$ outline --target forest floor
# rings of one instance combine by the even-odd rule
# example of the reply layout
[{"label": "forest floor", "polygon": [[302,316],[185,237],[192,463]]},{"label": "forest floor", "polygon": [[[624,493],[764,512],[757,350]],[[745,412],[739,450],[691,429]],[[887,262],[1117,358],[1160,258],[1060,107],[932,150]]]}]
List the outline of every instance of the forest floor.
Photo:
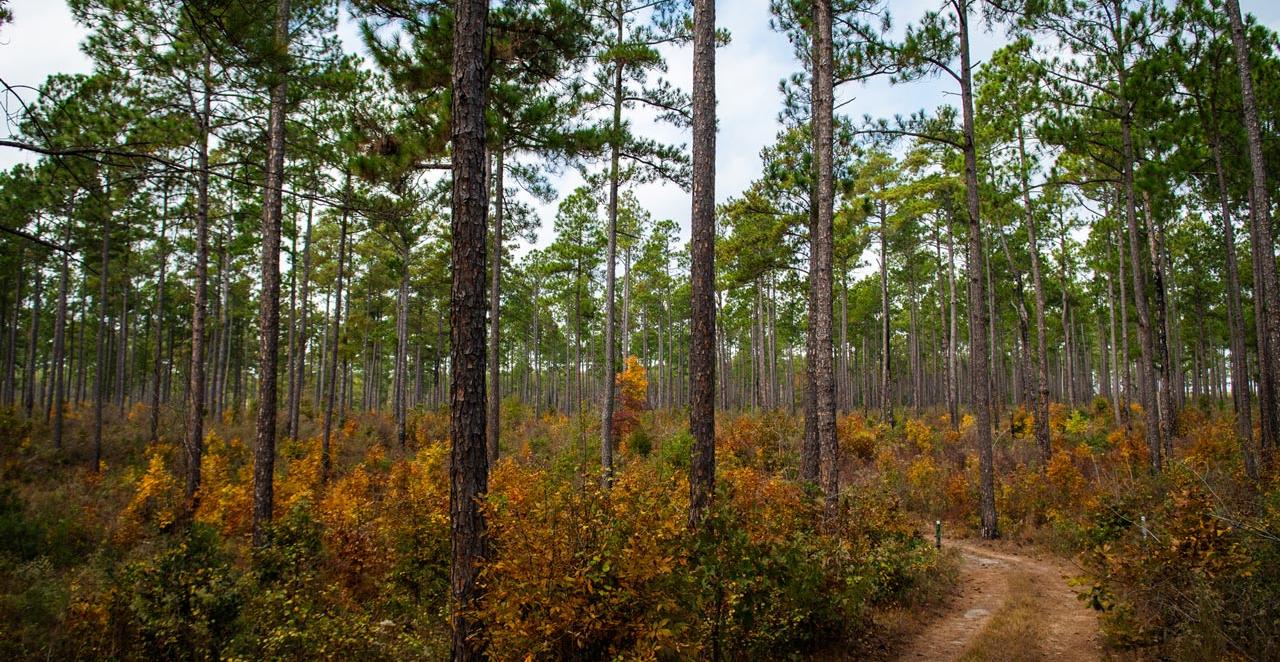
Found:
[{"label": "forest floor", "polygon": [[1096,614],[1081,601],[1067,580],[1081,573],[1067,561],[1033,547],[986,541],[945,539],[942,544],[960,553],[956,594],[941,605],[938,611],[922,619],[914,635],[906,638],[897,652],[897,660],[1098,660],[1102,658]]}]

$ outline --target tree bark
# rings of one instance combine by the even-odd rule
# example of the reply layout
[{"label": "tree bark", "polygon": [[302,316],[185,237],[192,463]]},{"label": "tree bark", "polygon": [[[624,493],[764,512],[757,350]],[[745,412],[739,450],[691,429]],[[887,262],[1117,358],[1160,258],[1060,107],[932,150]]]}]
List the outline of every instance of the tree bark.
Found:
[{"label": "tree bark", "polygon": [[18,282],[12,310],[12,320],[9,326],[7,342],[5,373],[3,387],[3,403],[8,406],[13,406],[16,395],[16,387],[15,383],[17,344],[19,321],[24,293],[26,271],[25,266],[26,250],[19,252],[18,277]]},{"label": "tree bark", "polygon": [[[1162,467],[1161,425],[1155,394],[1158,388],[1155,377],[1154,361],[1155,349],[1146,296],[1146,287],[1139,246],[1139,232],[1137,220],[1133,165],[1135,156],[1132,133],[1132,105],[1125,96],[1121,96],[1124,106],[1120,120],[1123,164],[1121,170],[1125,209],[1128,231],[1128,242],[1134,301],[1137,317],[1141,351],[1140,370],[1140,384],[1147,424],[1145,433],[1149,451],[1152,470],[1158,473]],[[1127,72],[1122,61],[1119,68],[1119,82],[1122,95],[1126,94]]]},{"label": "tree bark", "polygon": [[988,323],[986,308],[982,305],[986,298],[985,289],[983,244],[979,213],[980,209],[968,25],[968,0],[955,0],[959,33],[961,65],[960,76],[964,133],[964,159],[966,198],[968,211],[969,243],[968,257],[970,342],[972,387],[980,470],[980,504],[981,535],[985,540],[999,537],[995,503],[991,415],[991,387],[986,343]]},{"label": "tree bark", "polygon": [[1114,301],[1115,290],[1112,275],[1108,269],[1105,275],[1107,286],[1108,318],[1109,330],[1109,341],[1108,345],[1110,357],[1111,370],[1107,377],[1110,386],[1108,396],[1111,401],[1114,419],[1117,423],[1122,420],[1121,409],[1120,376],[1117,356],[1117,336],[1115,306]]},{"label": "tree bark", "polygon": [[714,397],[716,381],[714,346],[716,327],[714,264],[715,240],[715,149],[716,134],[715,55],[715,0],[694,0],[693,105],[693,166],[691,224],[691,257],[690,430],[694,440],[691,452],[689,524],[698,527],[711,504],[715,486],[715,424]]},{"label": "tree bark", "polygon": [[122,273],[123,286],[121,292],[120,316],[118,322],[120,328],[116,350],[116,380],[115,393],[117,413],[120,418],[124,418],[125,410],[127,383],[127,359],[129,320],[129,293],[131,289],[129,267],[130,246],[128,232],[128,223],[126,219],[123,229],[124,241],[124,261]]},{"label": "tree bark", "polygon": [[281,237],[282,195],[284,172],[285,123],[288,64],[288,22],[290,11],[290,0],[277,0],[274,28],[274,67],[270,98],[267,159],[263,200],[262,245],[261,259],[262,279],[259,328],[259,371],[254,474],[253,545],[259,548],[267,543],[267,528],[272,521],[274,500],[274,472],[278,393],[277,384],[280,320],[280,272],[279,257]]},{"label": "tree bark", "polygon": [[[1216,130],[1211,132],[1211,151],[1214,164],[1226,264],[1226,294],[1228,307],[1231,389],[1237,436],[1241,442],[1243,459],[1247,475],[1256,479],[1258,475],[1253,437],[1247,355],[1246,336],[1233,222],[1228,195],[1228,191],[1221,151],[1221,143]],[[1216,127],[1216,118],[1210,117],[1210,125]]]},{"label": "tree bark", "polygon": [[950,223],[948,223],[948,292],[949,306],[947,342],[947,395],[947,400],[950,424],[953,430],[958,430],[960,425],[959,408],[959,384],[957,360],[958,324],[956,278],[954,236]]},{"label": "tree bark", "polygon": [[30,322],[28,330],[28,343],[25,357],[24,376],[24,395],[23,400],[24,412],[27,419],[31,419],[34,414],[36,402],[36,369],[39,332],[41,317],[41,307],[43,295],[43,275],[38,264],[35,270],[35,286],[33,291]]},{"label": "tree bark", "polygon": [[184,441],[187,463],[185,494],[189,509],[194,513],[196,494],[199,486],[201,457],[203,448],[203,422],[205,406],[205,381],[204,344],[207,303],[209,186],[209,140],[212,120],[211,95],[210,55],[206,54],[203,65],[203,95],[202,108],[197,117],[200,132],[197,160],[197,181],[195,223],[196,256],[193,295],[190,352],[187,391],[186,435]]},{"label": "tree bark", "polygon": [[879,231],[880,249],[879,267],[881,304],[880,336],[881,344],[880,377],[880,392],[879,396],[882,417],[892,428],[895,424],[892,396],[893,384],[891,362],[892,350],[889,288],[888,287],[887,220],[886,203],[882,199],[879,204],[880,227]]},{"label": "tree bark", "polygon": [[[1030,367],[1029,315],[1025,303],[1025,295],[1022,272],[1015,262],[1003,232],[997,232],[1001,247],[1014,278],[1015,290],[1015,307],[1018,315],[1021,352],[1018,364],[1021,373],[1024,377],[1020,382],[1026,381],[1025,377]],[[1019,384],[1020,388],[1026,386],[1021,396],[1028,405],[1035,402],[1035,395],[1028,393],[1031,389],[1023,384]],[[1047,460],[1042,447],[1042,460]]]},{"label": "tree bark", "polygon": [[94,419],[92,471],[98,473],[101,467],[103,424],[107,384],[106,379],[107,336],[107,318],[110,236],[110,210],[102,210],[102,237],[100,255],[97,336],[97,347],[95,362]]},{"label": "tree bark", "polygon": [[[607,249],[605,266],[604,366],[602,383],[602,420],[601,443],[602,482],[606,487],[611,486],[613,477],[613,417],[615,401],[614,388],[615,356],[615,294],[618,206],[621,146],[617,137],[622,130],[623,82],[622,62],[614,63],[613,78],[613,107],[612,126],[615,137],[611,141],[608,208]],[[620,11],[615,17],[617,43],[621,44],[624,37],[624,23],[623,16]]]},{"label": "tree bark", "polygon": [[1226,0],[1225,5],[1228,16],[1241,85],[1243,118],[1246,131],[1252,176],[1250,189],[1251,239],[1253,245],[1255,269],[1261,277],[1255,284],[1255,307],[1261,333],[1258,334],[1260,390],[1259,404],[1261,411],[1262,429],[1259,458],[1263,467],[1271,467],[1274,447],[1280,434],[1280,354],[1280,281],[1277,276],[1263,140],[1249,57],[1249,49],[1238,0]]},{"label": "tree bark", "polygon": [[[63,425],[64,421],[63,404],[65,397],[65,382],[63,371],[65,356],[65,346],[67,302],[69,282],[69,257],[65,251],[62,255],[59,282],[59,290],[54,329],[53,350],[53,392],[52,399],[54,412],[52,435],[55,449],[62,449]],[[71,224],[68,218],[64,235],[64,243],[69,246],[71,237]]]},{"label": "tree bark", "polygon": [[407,419],[408,397],[407,398],[409,291],[409,248],[403,247],[401,276],[398,289],[397,302],[396,337],[397,346],[395,358],[396,363],[395,368],[396,375],[395,388],[393,392],[393,409],[395,417],[397,442],[402,451],[407,445]]},{"label": "tree bark", "polygon": [[452,92],[452,233],[451,352],[452,378],[450,415],[452,445],[450,470],[452,659],[456,662],[485,659],[484,625],[470,615],[483,590],[477,583],[481,563],[488,553],[486,526],[480,502],[487,492],[489,466],[486,446],[485,385],[486,350],[485,308],[486,222],[488,199],[484,178],[486,125],[485,113],[488,78],[485,55],[488,0],[457,0],[454,5]]},{"label": "tree bark", "polygon": [[832,0],[816,0],[814,4],[814,24],[813,129],[817,214],[812,246],[815,270],[812,274],[816,307],[809,321],[814,327],[815,350],[812,387],[815,392],[816,434],[820,460],[820,479],[824,494],[826,514],[830,518],[835,516],[838,494],[838,448],[835,436],[832,324],[833,310],[833,226],[834,208],[833,151],[833,77]]},{"label": "tree bark", "polygon": [[1160,256],[1162,248],[1157,227],[1151,207],[1152,203],[1149,192],[1143,191],[1143,209],[1146,222],[1149,253],[1151,260],[1155,314],[1154,329],[1154,345],[1159,362],[1158,371],[1159,389],[1157,394],[1163,454],[1167,457],[1172,457],[1172,440],[1174,429],[1174,399],[1172,388],[1174,370],[1168,335],[1169,326],[1166,291],[1164,277]]},{"label": "tree bark", "polygon": [[1049,405],[1048,356],[1046,333],[1045,296],[1040,265],[1038,242],[1038,226],[1031,204],[1023,128],[1019,123],[1018,134],[1021,190],[1025,223],[1027,228],[1032,280],[1035,297],[1037,356],[1036,396],[1033,413],[1035,436],[1043,467],[1047,467],[1051,452],[1048,418]]},{"label": "tree bark", "polygon": [[298,276],[297,265],[299,231],[296,210],[293,216],[293,228],[289,250],[290,261],[289,278],[289,297],[286,354],[285,360],[286,368],[286,390],[284,424],[284,434],[286,439],[295,438],[296,433],[292,424],[292,409],[298,376],[296,359],[297,355],[298,325]]},{"label": "tree bark", "polygon": [[351,172],[347,170],[341,214],[336,286],[333,320],[328,353],[328,376],[325,381],[327,387],[321,450],[322,475],[327,475],[330,468],[330,443],[340,378],[338,370],[339,347],[343,306],[342,296],[344,283],[347,241],[347,230],[351,189]]},{"label": "tree bark", "polygon": [[289,429],[293,438],[299,438],[300,412],[300,403],[305,385],[307,343],[309,331],[309,303],[310,294],[312,225],[314,205],[313,201],[308,204],[307,222],[304,239],[303,258],[303,270],[299,302],[299,319],[294,366],[295,382],[292,387],[288,406],[289,414]]}]

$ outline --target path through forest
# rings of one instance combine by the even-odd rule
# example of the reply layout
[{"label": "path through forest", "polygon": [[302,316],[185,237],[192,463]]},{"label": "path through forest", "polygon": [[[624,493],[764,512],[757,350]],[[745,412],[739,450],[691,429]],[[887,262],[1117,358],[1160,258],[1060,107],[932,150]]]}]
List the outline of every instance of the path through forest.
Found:
[{"label": "path through forest", "polygon": [[1067,578],[1079,574],[1070,564],[1058,558],[1033,550],[994,543],[963,540],[944,540],[944,545],[960,551],[961,559],[957,594],[934,621],[929,622],[902,647],[898,660],[957,660],[961,659],[1038,660],[1100,660],[1098,625],[1096,614],[1077,598],[1077,592],[1068,585]]}]

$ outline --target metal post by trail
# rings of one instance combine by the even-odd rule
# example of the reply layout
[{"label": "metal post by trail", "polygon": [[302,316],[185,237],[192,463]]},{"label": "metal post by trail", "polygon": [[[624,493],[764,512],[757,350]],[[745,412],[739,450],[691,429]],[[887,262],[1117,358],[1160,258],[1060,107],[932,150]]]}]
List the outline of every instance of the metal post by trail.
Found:
[{"label": "metal post by trail", "polygon": [[939,550],[941,547],[942,538],[941,527],[941,523],[940,519],[935,521],[935,547]]}]

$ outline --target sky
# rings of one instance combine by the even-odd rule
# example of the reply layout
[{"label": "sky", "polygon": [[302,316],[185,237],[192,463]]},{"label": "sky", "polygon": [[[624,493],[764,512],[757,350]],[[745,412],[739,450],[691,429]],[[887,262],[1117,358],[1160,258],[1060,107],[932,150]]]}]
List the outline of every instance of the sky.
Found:
[{"label": "sky", "polygon": [[[772,143],[779,128],[778,115],[783,101],[778,82],[800,68],[785,35],[771,30],[768,0],[720,0],[717,4],[717,24],[731,33],[731,43],[717,50],[717,88],[719,132],[717,138],[716,197],[719,204],[742,192],[759,173],[759,150]],[[87,31],[72,20],[68,7],[60,0],[11,0],[14,22],[0,28],[0,77],[11,86],[38,86],[51,73],[87,73],[92,65],[78,48]],[[853,116],[891,117],[954,102],[950,79],[935,78],[894,87],[883,77],[863,86],[849,85],[837,96],[837,103],[848,102],[840,111]],[[669,183],[650,183],[634,189],[638,199],[655,218],[669,218],[678,222],[687,238],[690,201],[688,193]],[[667,49],[668,80],[688,91],[691,83],[691,48],[685,47]],[[940,0],[890,0],[896,30],[941,4]],[[638,133],[675,144],[687,144],[687,132],[639,118],[633,124]],[[1000,28],[994,33],[979,32],[970,37],[975,64],[985,60],[1007,40]],[[1280,30],[1280,4],[1272,0],[1241,0],[1242,10],[1254,14],[1274,30]],[[549,242],[556,202],[538,208],[543,221],[536,245]],[[32,155],[0,147],[0,168],[36,160]],[[362,49],[353,25],[344,14],[341,32],[346,49],[358,52]],[[576,173],[568,173],[553,180],[561,196],[583,181]]]}]

